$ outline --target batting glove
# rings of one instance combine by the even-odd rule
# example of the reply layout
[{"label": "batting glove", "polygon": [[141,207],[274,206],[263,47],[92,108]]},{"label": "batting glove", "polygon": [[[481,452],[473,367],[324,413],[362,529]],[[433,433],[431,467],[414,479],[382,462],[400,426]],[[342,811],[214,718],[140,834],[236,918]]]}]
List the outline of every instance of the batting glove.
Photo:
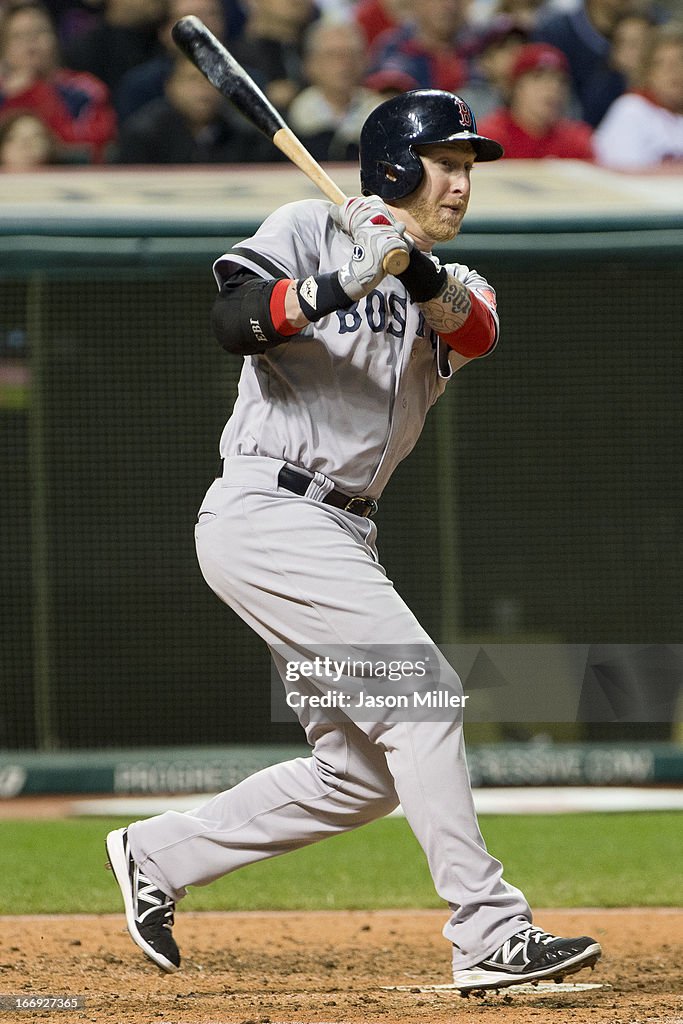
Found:
[{"label": "batting glove", "polygon": [[357,234],[360,230],[370,225],[398,227],[398,222],[380,197],[375,196],[367,197],[353,197],[348,199],[340,206],[331,206],[331,217],[338,226],[355,241],[358,241]]},{"label": "batting glove", "polygon": [[[301,310],[309,321],[314,322],[339,309],[347,308],[371,292],[386,276],[384,262],[387,256],[397,250],[406,254],[410,254],[411,244],[403,237],[406,226],[393,218],[391,223],[373,223],[371,218],[367,219],[364,226],[355,226],[353,255],[351,260],[337,271],[331,273],[309,277],[296,283],[296,290]],[[332,217],[341,228],[341,208],[332,206]]]},{"label": "batting glove", "polygon": [[339,270],[339,283],[346,294],[355,302],[373,290],[385,278],[384,260],[394,249],[409,254],[409,245],[403,237],[405,226],[396,222],[396,226],[377,226],[373,224],[363,228],[357,228],[354,237],[354,247],[352,259]]}]

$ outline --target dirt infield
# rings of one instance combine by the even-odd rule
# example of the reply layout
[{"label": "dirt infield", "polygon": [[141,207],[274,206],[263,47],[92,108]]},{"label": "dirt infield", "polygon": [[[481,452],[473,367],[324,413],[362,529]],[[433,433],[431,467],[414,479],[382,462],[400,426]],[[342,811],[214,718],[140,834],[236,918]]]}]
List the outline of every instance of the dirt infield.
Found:
[{"label": "dirt infield", "polygon": [[[474,1021],[489,1024],[683,1024],[683,982],[679,958],[683,944],[683,913],[673,910],[549,910],[536,913],[537,924],[565,934],[590,933],[602,942],[605,956],[594,972],[585,971],[567,980],[576,983],[600,983],[601,988],[577,991],[554,990],[463,998],[451,991],[420,991],[425,986],[448,984],[448,946],[439,934],[445,915],[438,911],[177,914],[176,932],[184,957],[182,970],[173,976],[160,973],[130,941],[120,916],[0,917],[0,994],[85,996],[85,1009],[0,1014],[0,1019],[121,1024],[272,1024],[299,1022],[311,1024],[441,1024]],[[408,990],[392,991],[389,986],[407,986]]]},{"label": "dirt infield", "polygon": [[[584,971],[566,980],[577,985],[598,984],[603,987],[572,992],[554,986],[550,991],[514,992],[464,999],[452,991],[421,991],[449,981],[449,948],[439,933],[446,915],[439,911],[412,911],[292,913],[178,913],[175,930],[184,958],[181,972],[164,976],[131,942],[121,916],[0,917],[0,996],[85,996],[84,1010],[5,1012],[0,1008],[0,1021],[40,1020],[64,1024],[309,1024],[493,1024],[683,1024],[683,912],[676,910],[537,910],[535,923],[564,934],[593,934],[603,945],[604,957],[594,972]],[[68,814],[74,798],[29,797],[0,803],[0,818],[61,817]]]}]

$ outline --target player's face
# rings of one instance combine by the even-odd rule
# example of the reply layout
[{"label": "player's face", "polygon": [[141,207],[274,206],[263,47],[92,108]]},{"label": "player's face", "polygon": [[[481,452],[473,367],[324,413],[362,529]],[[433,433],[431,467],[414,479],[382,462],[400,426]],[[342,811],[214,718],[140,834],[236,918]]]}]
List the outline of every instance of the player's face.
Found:
[{"label": "player's face", "polygon": [[424,168],[424,175],[418,188],[405,199],[396,201],[395,206],[399,208],[400,218],[406,222],[408,232],[418,242],[435,243],[451,240],[457,235],[466,212],[470,194],[470,177],[475,158],[475,151],[469,143],[441,143],[419,147],[418,152]]}]

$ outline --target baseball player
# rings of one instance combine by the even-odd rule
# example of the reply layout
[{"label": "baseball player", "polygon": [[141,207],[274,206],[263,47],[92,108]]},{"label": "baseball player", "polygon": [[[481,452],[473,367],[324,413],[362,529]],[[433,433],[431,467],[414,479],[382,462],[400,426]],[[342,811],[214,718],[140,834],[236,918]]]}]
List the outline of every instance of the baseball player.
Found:
[{"label": "baseball player", "polygon": [[[213,310],[214,330],[223,347],[244,357],[238,396],[220,442],[221,471],[202,502],[195,533],[198,559],[207,584],[266,641],[312,748],[311,755],[264,769],[189,813],[168,812],[109,833],[108,858],[123,895],[128,928],[134,941],[163,971],[176,971],[181,959],[172,933],[175,905],[189,886],[205,884],[243,866],[363,825],[390,812],[399,802],[426,855],[436,889],[451,911],[442,933],[452,946],[455,985],[463,992],[563,976],[595,964],[602,950],[591,937],[558,938],[535,926],[525,896],[502,878],[502,865],[488,853],[476,822],[464,752],[461,709],[432,722],[401,714],[351,713],[344,679],[336,683],[337,713],[315,705],[330,688],[330,678],[314,659],[333,644],[371,653],[378,646],[433,645],[378,561],[373,516],[391,473],[417,442],[427,413],[459,367],[492,351],[499,335],[494,290],[480,274],[462,264],[441,265],[431,246],[455,238],[467,210],[473,165],[501,157],[501,145],[478,134],[472,110],[458,96],[435,90],[415,90],[384,102],[369,115],[360,137],[362,194],[337,207],[319,199],[287,204],[268,217],[255,235],[219,258],[213,268],[220,291]],[[410,256],[407,270],[396,277],[385,273],[384,259],[398,248]],[[462,694],[458,676],[443,664],[439,682]],[[292,681],[288,666],[306,663],[315,670]]]}]

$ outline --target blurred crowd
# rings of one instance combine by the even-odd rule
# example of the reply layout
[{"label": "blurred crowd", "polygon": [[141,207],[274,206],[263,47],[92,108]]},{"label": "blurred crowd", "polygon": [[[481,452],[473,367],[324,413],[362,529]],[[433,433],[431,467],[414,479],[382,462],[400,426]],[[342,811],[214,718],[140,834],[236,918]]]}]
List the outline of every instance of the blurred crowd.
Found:
[{"label": "blurred crowd", "polygon": [[0,0],[0,167],[9,172],[56,164],[235,164],[284,160],[269,141],[252,129],[175,48],[170,34],[173,24],[188,13],[198,16],[240,61],[319,161],[357,160],[360,127],[374,105],[407,89],[429,87],[454,91],[472,105],[480,131],[502,142],[506,159],[551,157],[586,160],[619,170],[683,169],[683,22],[676,20],[673,0],[436,0]]}]

